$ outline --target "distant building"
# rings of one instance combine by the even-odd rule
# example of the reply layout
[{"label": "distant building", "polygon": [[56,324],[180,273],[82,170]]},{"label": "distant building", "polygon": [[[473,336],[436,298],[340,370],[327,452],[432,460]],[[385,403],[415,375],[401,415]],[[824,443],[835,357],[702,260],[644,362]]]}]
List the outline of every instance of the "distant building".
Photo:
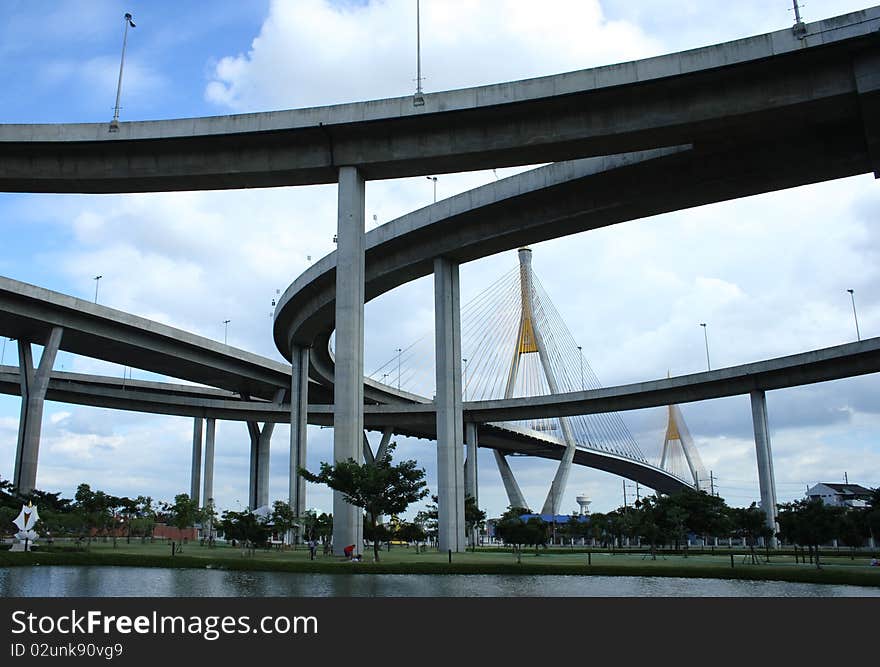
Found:
[{"label": "distant building", "polygon": [[854,484],[818,483],[807,490],[806,494],[809,499],[820,499],[826,505],[837,507],[862,508],[867,506],[867,501],[872,497],[872,491],[860,485]]}]

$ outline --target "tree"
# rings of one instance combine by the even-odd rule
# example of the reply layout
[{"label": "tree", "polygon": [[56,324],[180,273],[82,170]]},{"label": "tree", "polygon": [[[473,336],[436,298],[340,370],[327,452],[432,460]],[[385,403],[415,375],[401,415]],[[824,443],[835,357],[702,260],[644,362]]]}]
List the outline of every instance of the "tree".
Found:
[{"label": "tree", "polygon": [[266,543],[269,537],[269,530],[264,519],[256,515],[250,509],[240,512],[228,511],[224,512],[221,518],[221,527],[227,540],[237,540],[243,548],[249,546],[253,549]]},{"label": "tree", "polygon": [[510,506],[500,519],[496,525],[495,532],[504,542],[518,548],[524,545],[532,545],[536,547],[546,543],[549,536],[549,525],[539,517],[531,517],[527,520],[522,519],[523,515],[529,514],[529,510],[525,508]]},{"label": "tree", "polygon": [[[314,474],[301,467],[299,472],[308,482],[324,484],[342,493],[346,502],[364,509],[369,517],[370,525],[375,532],[378,516],[386,514],[390,515],[403,513],[411,503],[423,498],[429,493],[424,480],[425,471],[416,467],[416,461],[408,459],[392,466],[391,458],[395,445],[391,443],[383,456],[372,463],[359,463],[352,459],[337,462],[334,466],[322,461],[319,474]],[[379,561],[378,541],[374,541],[374,558]]]},{"label": "tree", "polygon": [[281,500],[276,500],[273,505],[273,510],[271,516],[271,521],[275,528],[280,534],[283,542],[288,534],[297,523],[297,518],[289,504]]},{"label": "tree", "polygon": [[181,531],[192,526],[201,519],[201,513],[197,502],[191,499],[188,494],[183,493],[175,496],[175,501],[173,505],[166,505],[165,509],[168,511],[171,524],[176,527]]},{"label": "tree", "polygon": [[827,506],[820,498],[808,500],[799,500],[778,506],[780,510],[777,517],[780,527],[780,533],[786,540],[816,549],[816,567],[820,568],[818,545],[828,542],[838,534],[843,510],[839,508]]},{"label": "tree", "polygon": [[470,495],[466,495],[465,500],[465,520],[467,533],[472,542],[472,546],[476,548],[476,533],[484,528],[486,516],[485,511],[480,510],[474,497]]}]

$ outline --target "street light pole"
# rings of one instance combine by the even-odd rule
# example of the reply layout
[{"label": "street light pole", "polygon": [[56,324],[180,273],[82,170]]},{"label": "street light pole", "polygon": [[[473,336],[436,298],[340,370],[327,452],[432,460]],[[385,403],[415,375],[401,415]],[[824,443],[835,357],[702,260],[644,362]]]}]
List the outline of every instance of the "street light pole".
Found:
[{"label": "street light pole", "polygon": [[708,342],[707,331],[707,327],[706,323],[700,323],[700,325],[703,329],[704,333],[705,347],[706,350],[707,368],[711,372],[711,367],[710,363]]},{"label": "street light pole", "polygon": [[223,321],[224,327],[224,344],[229,344],[227,343],[228,339],[228,324],[232,321],[229,319],[227,319]]},{"label": "street light pole", "polygon": [[95,296],[94,301],[97,305],[98,295],[98,290],[99,280],[103,277],[102,275],[98,275],[93,278],[93,281],[94,279],[96,283],[95,290]]},{"label": "street light pole", "polygon": [[397,388],[400,392],[401,384],[401,364],[402,348],[397,348],[398,356],[398,367]]},{"label": "street light pole", "polygon": [[584,382],[583,367],[583,363],[582,346],[577,346],[579,353],[580,372],[581,386],[581,390],[584,391],[585,389]]},{"label": "street light pole", "polygon": [[427,179],[433,181],[433,202],[436,203],[437,199],[437,182],[438,178],[435,176],[426,176]]},{"label": "street light pole", "polygon": [[120,97],[121,93],[121,86],[123,74],[124,61],[127,39],[127,34],[129,26],[133,28],[136,27],[133,21],[131,13],[125,13],[124,18],[125,25],[121,59],[117,86],[116,101],[114,109],[114,115],[109,128],[110,133],[118,131],[119,125]]},{"label": "street light pole", "polygon": [[421,84],[422,80],[421,73],[420,46],[420,0],[416,0],[417,14],[417,79],[417,88],[413,98],[413,102],[414,106],[423,106],[425,103]]},{"label": "street light pole", "polygon": [[852,304],[854,318],[857,336],[857,340],[860,341],[860,334],[855,304],[854,299],[854,289],[847,289],[846,291],[850,293]]},{"label": "street light pole", "polygon": [[463,400],[466,401],[467,399],[467,367],[468,359],[464,358],[462,359],[463,365]]}]

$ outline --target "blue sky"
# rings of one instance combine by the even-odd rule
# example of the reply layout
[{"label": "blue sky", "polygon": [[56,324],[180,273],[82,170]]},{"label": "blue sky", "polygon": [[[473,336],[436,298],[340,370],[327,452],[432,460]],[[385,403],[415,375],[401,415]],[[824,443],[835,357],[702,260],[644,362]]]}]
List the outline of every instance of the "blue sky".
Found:
[{"label": "blue sky", "polygon": [[[642,220],[534,246],[534,269],[605,386],[701,370],[705,362],[701,322],[707,322],[714,368],[844,343],[855,336],[847,288],[855,289],[863,337],[879,335],[877,255],[880,241],[874,225],[880,204],[876,182],[870,175]],[[113,2],[91,1],[50,3],[5,1],[0,8],[0,82],[4,91],[0,123],[108,122],[112,115],[125,10],[133,14],[137,27],[129,32],[121,120],[174,118],[300,107],[409,94],[415,86],[414,1],[382,2]],[[254,191],[101,196],[0,194],[0,274],[84,298],[94,298],[94,275],[102,274],[100,302],[221,340],[224,319],[230,319],[229,343],[279,359],[271,338],[270,300],[315,259],[334,249],[335,187],[322,186]],[[713,2],[651,0],[644,2],[422,0],[422,61],[427,91],[544,75],[680,50],[788,27],[792,21],[789,1],[743,1],[722,9]],[[165,500],[188,488],[191,421],[51,404],[46,409],[38,486],[70,494],[80,480],[119,495],[149,494]],[[865,377],[767,394],[780,500],[796,497],[807,483],[848,479],[872,486],[880,485],[879,378]],[[728,502],[744,505],[758,497],[748,398],[738,397],[682,407],[691,431]],[[367,305],[366,369],[370,370],[393,356],[393,350],[432,330],[431,280],[421,280]],[[246,500],[247,438],[243,424],[219,425],[215,495],[222,507]],[[381,223],[431,202],[431,184],[422,177],[368,184],[367,215]],[[622,502],[619,478],[579,468],[572,473],[566,497],[586,491],[598,511],[612,509]],[[463,300],[516,265],[515,252],[463,266]],[[11,477],[19,399],[0,396],[0,477]],[[517,459],[512,463],[531,503],[541,504],[555,467],[551,462]],[[657,449],[663,426],[663,411],[641,411],[624,417],[646,452]],[[507,505],[490,452],[480,452],[481,498],[492,515]],[[288,429],[279,428],[273,441],[271,497],[285,497]],[[492,172],[440,175],[437,195],[442,198],[495,179]],[[402,442],[397,454],[418,459],[433,485],[434,451],[431,442]],[[871,3],[840,0],[803,8],[810,21],[862,8]],[[121,375],[123,369],[63,353],[55,367]],[[310,428],[309,466],[330,458],[330,431]],[[311,505],[329,508],[328,494],[312,487]],[[4,363],[16,358],[10,344]]]}]

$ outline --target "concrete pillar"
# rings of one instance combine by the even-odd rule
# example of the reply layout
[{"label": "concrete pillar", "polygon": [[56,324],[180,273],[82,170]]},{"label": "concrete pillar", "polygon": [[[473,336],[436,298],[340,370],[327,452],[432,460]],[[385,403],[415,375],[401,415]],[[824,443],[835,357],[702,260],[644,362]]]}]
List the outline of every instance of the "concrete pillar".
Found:
[{"label": "concrete pillar", "polygon": [[[365,234],[364,229],[365,181],[356,167],[339,167],[338,185],[337,258],[335,314],[336,332],[334,394],[334,461],[360,460],[362,450],[363,422],[364,275]],[[346,503],[341,493],[333,492],[333,548],[335,554],[342,555],[346,545],[354,544],[358,553],[363,545],[362,509]]]},{"label": "concrete pillar", "polygon": [[[465,425],[465,436],[467,455],[465,462],[464,478],[465,488],[465,496],[472,496],[479,509],[478,481],[477,466],[478,461],[477,457],[478,447],[478,431],[477,424],[471,422]],[[476,546],[479,538],[478,529],[473,527],[469,536],[472,546]]]},{"label": "concrete pillar", "polygon": [[292,376],[290,408],[291,413],[289,480],[289,504],[295,516],[300,517],[305,514],[306,496],[306,485],[298,470],[306,466],[307,440],[308,385],[309,348],[294,346],[291,351],[292,365]]},{"label": "concrete pillar", "polygon": [[434,265],[435,307],[436,403],[437,425],[438,489],[438,539],[440,552],[462,551],[465,545],[463,443],[463,419],[460,333],[460,301],[458,264],[445,258],[435,258]]},{"label": "concrete pillar", "polygon": [[258,506],[259,484],[259,477],[258,473],[259,467],[260,427],[257,422],[248,421],[247,425],[250,444],[249,473],[249,494],[248,507],[255,510]]},{"label": "concrete pillar", "polygon": [[37,471],[44,400],[55,359],[62,339],[63,329],[55,326],[51,331],[48,339],[45,344],[38,368],[34,370],[31,342],[19,340],[18,345],[21,389],[21,406],[15,465],[13,472],[13,485],[21,494],[28,494],[35,488]]},{"label": "concrete pillar", "polygon": [[465,471],[464,475],[465,483],[465,495],[473,497],[479,506],[477,463],[478,441],[478,428],[476,423],[467,423],[465,426],[465,437],[467,456],[465,462]]},{"label": "concrete pillar", "polygon": [[387,453],[390,442],[393,435],[393,431],[392,427],[385,427],[383,431],[382,437],[378,448],[375,457],[379,459],[383,458]]},{"label": "concrete pillar", "polygon": [[528,508],[529,506],[525,501],[524,496],[504,455],[497,450],[493,450],[495,458],[508,498],[511,507],[515,507]]},{"label": "concrete pillar", "polygon": [[[262,427],[256,422],[247,422],[250,441],[249,494],[249,506],[252,510],[269,504],[270,453],[272,436],[274,431],[275,424],[271,422],[264,423]],[[273,401],[277,405],[282,404],[287,390],[279,387],[274,394]]]},{"label": "concrete pillar", "polygon": [[[766,513],[767,524],[775,533],[778,529],[776,518],[776,494],[772,463],[772,457],[766,407],[766,399],[764,391],[754,389],[750,393],[756,449],[757,464],[762,510]],[[778,544],[775,536],[770,539],[771,546],[775,548]]]},{"label": "concrete pillar", "polygon": [[201,475],[202,449],[203,423],[203,418],[194,418],[192,452],[190,498],[199,506],[201,506],[200,497]]},{"label": "concrete pillar", "polygon": [[203,493],[203,501],[205,506],[212,504],[214,500],[213,487],[215,441],[216,427],[216,420],[209,417],[206,421],[205,450],[204,470]]}]

